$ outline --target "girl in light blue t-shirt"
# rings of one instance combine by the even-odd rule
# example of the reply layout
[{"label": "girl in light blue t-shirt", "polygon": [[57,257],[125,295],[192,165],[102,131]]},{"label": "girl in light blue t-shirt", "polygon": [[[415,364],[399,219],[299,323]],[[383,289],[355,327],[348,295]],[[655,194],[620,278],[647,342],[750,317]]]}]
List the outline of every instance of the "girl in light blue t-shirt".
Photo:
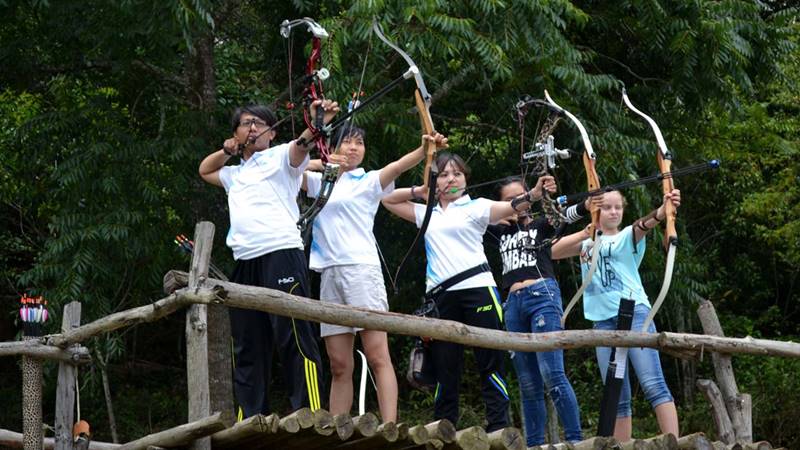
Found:
[{"label": "girl in light blue t-shirt", "polygon": [[[580,255],[582,275],[586,276],[593,251],[600,251],[597,269],[584,294],[584,316],[593,322],[594,329],[607,330],[616,330],[618,309],[621,297],[636,301],[632,329],[641,330],[651,307],[639,276],[638,269],[645,252],[645,235],[666,217],[665,205],[670,201],[676,209],[680,204],[680,191],[674,190],[664,196],[664,201],[660,207],[621,230],[620,226],[626,204],[623,195],[617,191],[605,192],[598,225],[602,234],[596,243],[592,241],[585,230],[563,238],[553,246],[553,259]],[[679,437],[677,414],[673,398],[664,379],[657,350],[648,348],[630,348],[628,352],[629,366],[635,370],[646,398],[654,409],[662,433],[671,433]],[[614,435],[621,443],[630,440],[632,433],[632,413],[630,403],[631,395],[629,378],[626,372],[618,406]],[[611,352],[610,347],[597,347],[596,352],[601,374],[605,378]],[[655,326],[651,323],[647,332],[656,333]]]}]

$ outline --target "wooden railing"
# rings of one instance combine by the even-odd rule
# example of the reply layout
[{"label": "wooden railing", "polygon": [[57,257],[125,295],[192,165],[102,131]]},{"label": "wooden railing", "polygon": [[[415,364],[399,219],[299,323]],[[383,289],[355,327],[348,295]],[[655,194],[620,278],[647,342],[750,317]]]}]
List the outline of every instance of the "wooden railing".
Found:
[{"label": "wooden railing", "polygon": [[704,326],[705,335],[664,332],[654,334],[621,331],[571,330],[535,334],[515,333],[469,326],[458,322],[364,309],[322,302],[272,289],[238,284],[208,277],[214,227],[210,222],[197,223],[194,237],[195,247],[189,272],[171,271],[164,276],[164,289],[168,295],[150,304],[115,313],[80,326],[80,305],[75,301],[65,307],[64,322],[60,333],[29,341],[0,343],[0,356],[17,355],[40,360],[51,359],[60,363],[56,412],[56,433],[54,449],[74,449],[71,432],[73,417],[75,367],[91,361],[89,350],[79,344],[95,336],[138,324],[157,320],[188,307],[186,320],[189,423],[177,434],[190,433],[192,449],[211,449],[211,438],[197,438],[199,430],[205,430],[207,436],[233,421],[230,415],[218,411],[234,411],[230,375],[230,339],[227,307],[245,308],[301,319],[383,331],[410,336],[424,336],[474,347],[531,352],[602,346],[655,348],[682,358],[696,358],[709,351],[714,359],[717,378],[722,384],[721,402],[714,402],[714,382],[706,380],[698,384],[712,403],[722,436],[728,441],[752,442],[748,395],[738,393],[730,364],[731,354],[790,357],[800,357],[800,344],[775,340],[724,337],[710,302],[704,302],[699,313]]}]

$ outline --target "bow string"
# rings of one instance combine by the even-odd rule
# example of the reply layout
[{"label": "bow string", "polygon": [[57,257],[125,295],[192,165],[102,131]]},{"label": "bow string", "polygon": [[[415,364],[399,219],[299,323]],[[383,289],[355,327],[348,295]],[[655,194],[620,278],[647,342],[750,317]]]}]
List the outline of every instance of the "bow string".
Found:
[{"label": "bow string", "polygon": [[[584,126],[580,120],[570,112],[557,104],[545,89],[545,96],[546,100],[550,106],[557,109],[571,121],[579,131],[584,147],[583,158],[582,156],[585,171],[587,178],[587,185],[589,191],[600,189],[600,182],[599,177],[596,172],[596,156],[587,132]],[[562,327],[563,327],[569,314],[579,300],[590,283],[593,276],[596,271],[600,252],[593,248],[589,269],[579,288],[570,301],[564,311],[561,322]],[[602,233],[598,227],[600,210],[593,206],[590,209],[592,220],[588,230],[595,244]]]},{"label": "bow string", "polygon": [[[402,76],[403,79],[414,78],[416,88],[414,93],[416,108],[419,115],[423,133],[429,135],[435,132],[430,111],[432,101],[421,72],[417,65],[409,55],[384,35],[377,20],[373,20],[373,30],[380,40],[400,55],[409,67]],[[422,187],[428,189],[426,208],[422,223],[411,245],[399,264],[394,276],[393,283],[395,292],[397,292],[397,280],[405,264],[410,256],[417,248],[428,227],[437,198],[436,187],[436,180],[438,176],[438,168],[435,163],[435,159],[437,151],[435,143],[426,140],[423,144],[425,155],[425,166],[423,172],[423,182]]]}]

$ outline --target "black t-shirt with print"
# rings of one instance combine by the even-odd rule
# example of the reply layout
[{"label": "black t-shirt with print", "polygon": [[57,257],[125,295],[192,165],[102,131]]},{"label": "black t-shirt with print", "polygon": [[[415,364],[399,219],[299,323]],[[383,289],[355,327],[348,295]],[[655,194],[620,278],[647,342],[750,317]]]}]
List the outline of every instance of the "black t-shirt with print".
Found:
[{"label": "black t-shirt with print", "polygon": [[502,288],[505,292],[515,283],[523,280],[545,278],[555,278],[551,254],[551,246],[548,245],[534,251],[542,242],[555,234],[555,230],[548,222],[545,217],[535,219],[526,225],[514,223],[507,225],[490,225],[486,233],[492,236],[485,240],[497,248],[502,264]]}]

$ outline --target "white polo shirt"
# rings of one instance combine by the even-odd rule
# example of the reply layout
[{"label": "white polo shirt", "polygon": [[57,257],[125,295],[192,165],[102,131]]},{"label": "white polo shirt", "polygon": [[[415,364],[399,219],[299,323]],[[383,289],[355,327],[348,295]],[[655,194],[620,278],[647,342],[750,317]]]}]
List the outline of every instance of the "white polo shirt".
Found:
[{"label": "white polo shirt", "polygon": [[[366,172],[361,167],[343,174],[335,184],[329,199],[314,221],[309,266],[312,270],[318,271],[331,266],[350,264],[366,264],[380,266],[373,229],[374,225],[374,218],[383,195],[393,192],[394,182],[383,189],[380,182],[380,169]],[[320,192],[322,181],[322,174],[317,172],[307,172],[307,185],[309,197],[316,197]]]},{"label": "white polo shirt", "polygon": [[296,198],[302,182],[302,174],[309,161],[309,156],[296,168],[291,166],[289,155],[290,144],[286,143],[254,153],[252,157],[236,166],[224,166],[220,172],[220,179],[228,195],[228,202],[230,217],[230,229],[225,243],[233,250],[235,260],[249,260],[278,250],[293,248],[303,249],[303,242],[296,224],[299,218],[299,210]]},{"label": "white polo shirt", "polygon": [[[426,292],[444,281],[460,273],[483,263],[488,263],[483,246],[483,236],[489,223],[492,201],[483,198],[471,199],[467,194],[451,202],[445,211],[437,204],[433,210],[425,236],[425,242],[427,261]],[[451,287],[447,291],[480,287],[497,286],[491,272],[483,272],[459,283]],[[415,212],[417,227],[421,226],[425,214],[426,204],[415,204]]]}]

